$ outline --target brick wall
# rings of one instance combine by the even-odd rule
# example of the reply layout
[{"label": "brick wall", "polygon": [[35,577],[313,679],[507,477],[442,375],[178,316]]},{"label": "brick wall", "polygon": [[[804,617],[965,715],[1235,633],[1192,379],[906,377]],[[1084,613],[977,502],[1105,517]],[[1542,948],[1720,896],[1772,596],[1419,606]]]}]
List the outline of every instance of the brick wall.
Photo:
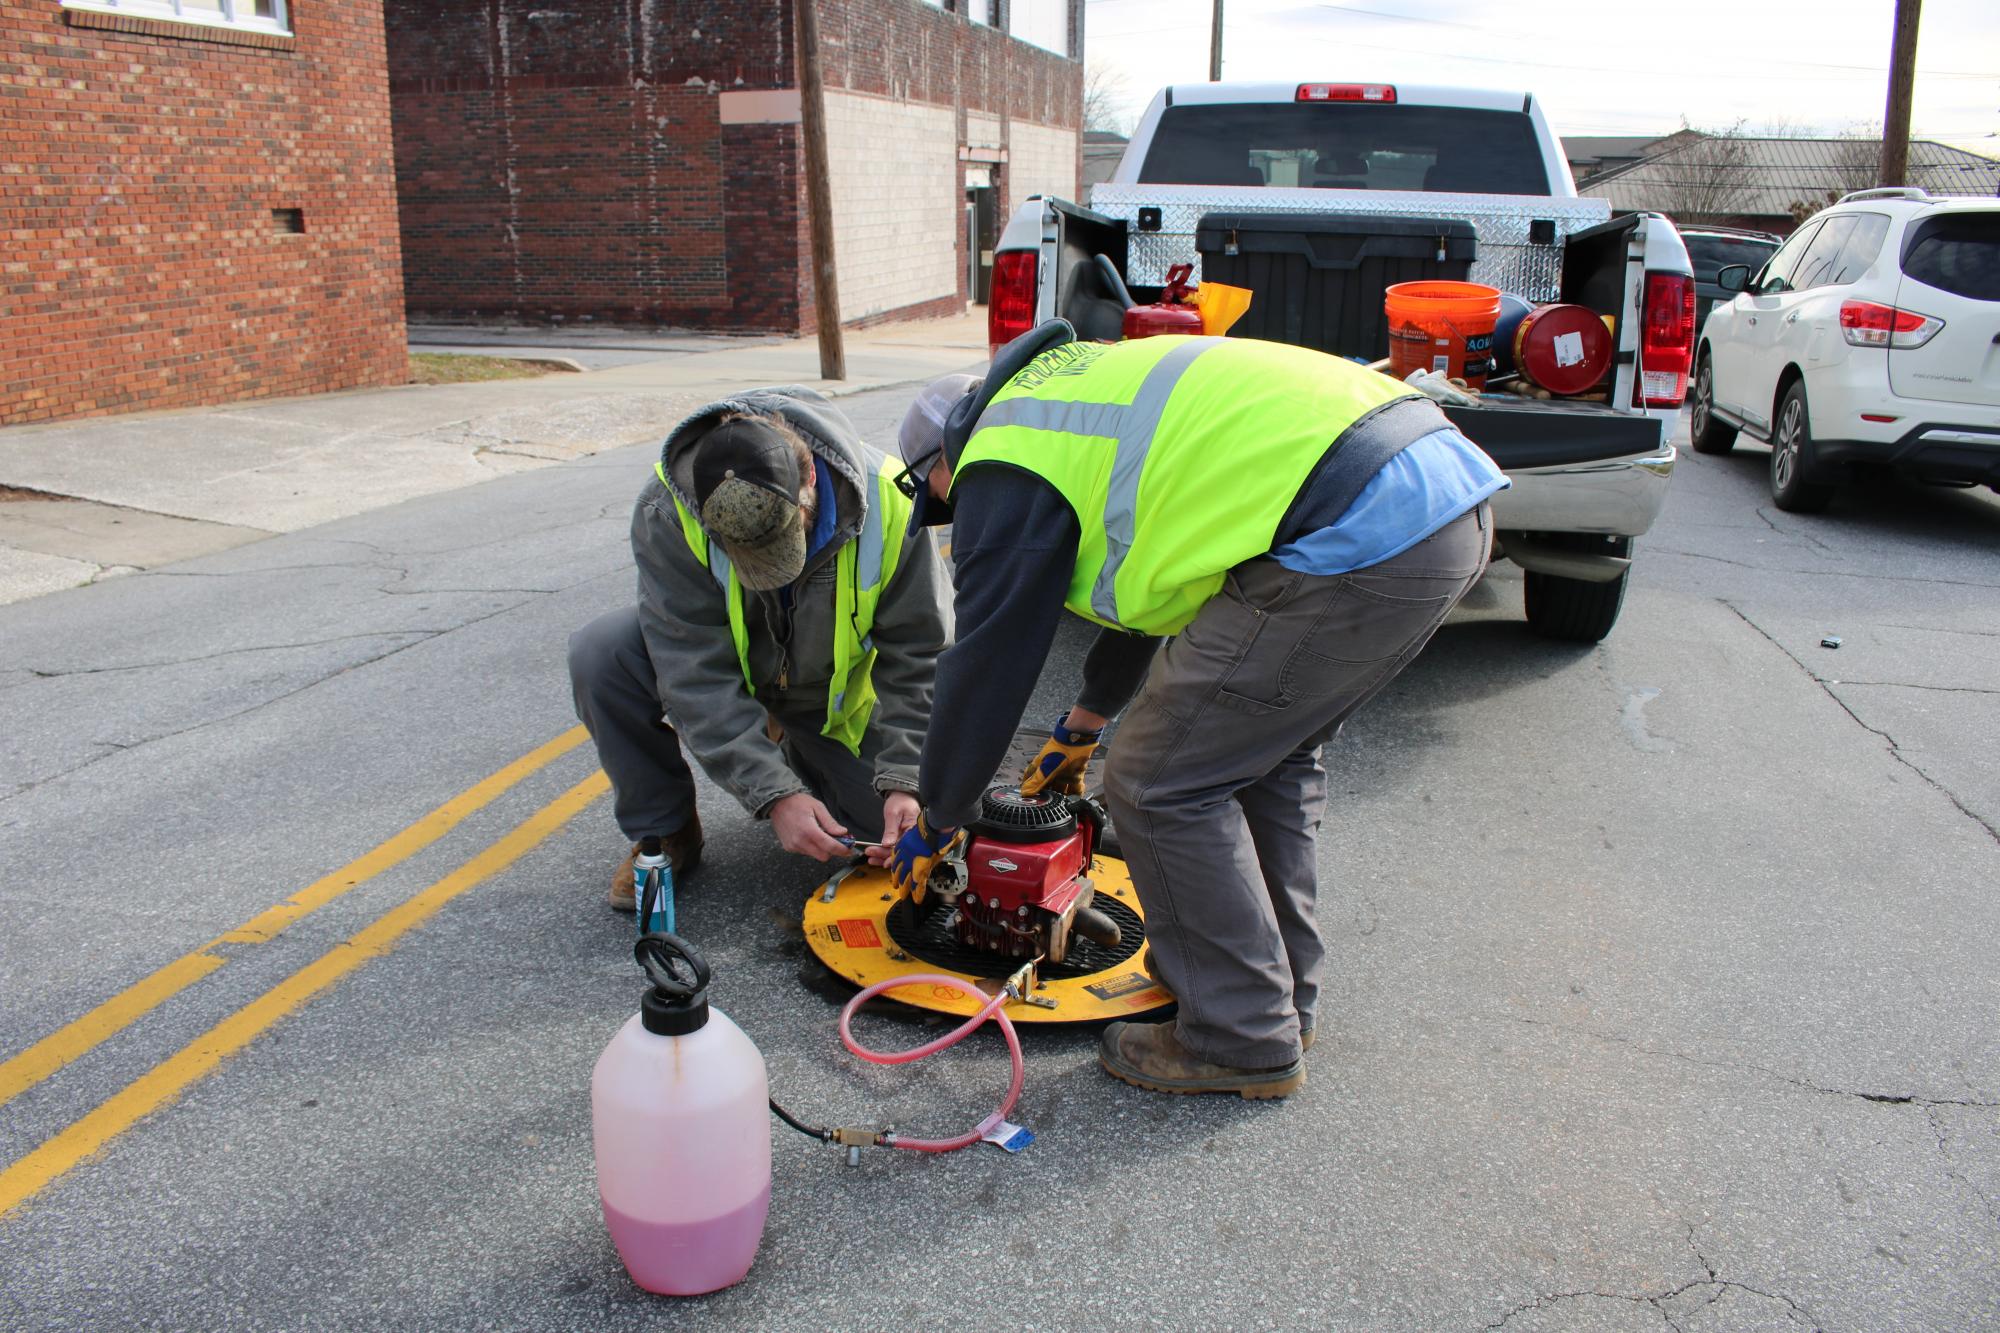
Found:
[{"label": "brick wall", "polygon": [[954,241],[961,217],[956,115],[953,108],[828,90],[827,128],[839,293],[843,323],[958,295],[961,284]]},{"label": "brick wall", "polygon": [[387,0],[388,42],[402,209],[407,305],[413,315],[450,317],[595,318],[747,330],[796,330],[799,319],[801,194],[796,117],[731,117],[725,113],[732,94],[791,86],[789,13],[770,3],[610,0],[559,8],[540,0]]},{"label": "brick wall", "polygon": [[[0,0],[0,420],[0,424],[404,382],[408,379],[381,7],[370,0],[297,4],[293,38],[260,37],[235,45],[229,33],[65,11],[55,0]],[[300,210],[303,233],[282,231],[272,210]]]},{"label": "brick wall", "polygon": [[[802,332],[814,326],[794,68],[791,6],[783,0],[609,0],[560,8],[543,0],[386,0],[408,307],[413,316],[629,320],[728,330]],[[961,107],[1073,130],[1080,119],[1081,67],[917,0],[822,0],[819,10],[834,157],[844,320],[946,312],[965,299],[959,123]],[[872,191],[858,181],[887,170],[895,176]]]},{"label": "brick wall", "polygon": [[1008,209],[1016,208],[1027,196],[1035,194],[1052,195],[1071,200],[1078,200],[1079,136],[1076,130],[1045,127],[1021,121],[1010,121],[1007,132],[1009,149],[1006,196]]}]

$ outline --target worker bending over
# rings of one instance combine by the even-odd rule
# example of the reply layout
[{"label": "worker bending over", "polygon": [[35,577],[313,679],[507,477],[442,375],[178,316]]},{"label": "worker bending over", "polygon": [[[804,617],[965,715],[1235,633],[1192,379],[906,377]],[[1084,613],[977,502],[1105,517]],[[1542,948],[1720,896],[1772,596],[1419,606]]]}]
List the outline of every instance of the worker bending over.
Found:
[{"label": "worker bending over", "polygon": [[702,408],[673,429],[634,510],[631,539],[638,572],[638,604],[600,616],[570,637],[569,663],[576,704],[613,786],[615,819],[634,847],[614,877],[610,904],[619,911],[634,911],[633,855],[666,853],[677,875],[695,867],[704,843],[686,751],[755,817],[768,820],[782,848],[824,861],[850,852],[842,837],[891,843],[915,822],[917,765],[938,655],[951,636],[951,612],[934,535],[911,524],[912,500],[896,483],[903,468],[860,440],[849,421],[821,396],[802,387],[760,390]]},{"label": "worker bending over", "polygon": [[1243,339],[1162,337],[1105,345],[1076,342],[1068,324],[1055,320],[1003,349],[986,381],[939,409],[953,385],[933,385],[904,418],[899,449],[922,489],[916,522],[953,522],[957,641],[941,658],[919,785],[925,813],[894,851],[898,884],[920,884],[977,808],[1032,692],[1064,607],[1105,627],[1088,654],[1081,691],[1028,773],[1025,786],[1081,790],[1084,768],[1107,722],[1130,706],[1105,773],[1104,790],[1145,915],[1154,974],[1180,1001],[1173,1024],[1112,1023],[1101,1036],[1100,1061],[1117,1078],[1159,1092],[1284,1096],[1303,1083],[1302,1050],[1311,1043],[1325,955],[1316,921],[1316,843],[1327,791],[1320,747],[1416,655],[1488,563],[1490,496],[1507,481],[1431,402],[1393,379],[1313,350]]}]

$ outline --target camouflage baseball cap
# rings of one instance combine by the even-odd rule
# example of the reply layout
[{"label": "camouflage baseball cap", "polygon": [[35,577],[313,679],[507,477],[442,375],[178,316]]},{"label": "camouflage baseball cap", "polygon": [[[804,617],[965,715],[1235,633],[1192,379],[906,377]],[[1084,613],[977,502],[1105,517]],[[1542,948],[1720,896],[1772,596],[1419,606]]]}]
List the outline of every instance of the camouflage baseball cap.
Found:
[{"label": "camouflage baseball cap", "polygon": [[791,584],[803,572],[807,551],[801,500],[806,478],[791,440],[768,422],[740,417],[711,429],[697,447],[693,465],[693,479],[701,526],[723,547],[744,589],[767,592]]}]

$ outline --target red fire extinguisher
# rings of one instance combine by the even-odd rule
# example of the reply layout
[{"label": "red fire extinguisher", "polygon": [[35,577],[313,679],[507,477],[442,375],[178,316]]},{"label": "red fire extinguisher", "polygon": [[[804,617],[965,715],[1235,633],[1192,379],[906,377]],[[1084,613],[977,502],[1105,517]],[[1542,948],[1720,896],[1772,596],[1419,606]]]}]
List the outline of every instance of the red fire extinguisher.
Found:
[{"label": "red fire extinguisher", "polygon": [[1200,312],[1191,300],[1192,287],[1188,281],[1192,274],[1192,264],[1172,265],[1166,276],[1166,285],[1158,304],[1130,306],[1122,314],[1122,337],[1132,339],[1171,334],[1198,335],[1204,331]]}]

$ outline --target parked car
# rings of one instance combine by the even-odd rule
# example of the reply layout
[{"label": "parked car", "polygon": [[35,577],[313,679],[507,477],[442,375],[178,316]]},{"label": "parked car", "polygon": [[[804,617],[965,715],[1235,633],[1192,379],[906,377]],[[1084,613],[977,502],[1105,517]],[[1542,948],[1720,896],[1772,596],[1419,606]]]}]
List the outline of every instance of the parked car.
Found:
[{"label": "parked car", "polygon": [[1733,297],[1714,308],[1698,340],[1690,427],[1696,452],[1726,454],[1740,431],[1771,443],[1770,490],[1778,508],[1813,513],[1825,507],[1854,464],[1882,464],[1921,481],[1958,486],[1984,484],[2000,490],[2000,200],[1932,197],[1917,189],[1885,188],[1852,193],[1805,224],[1755,273],[1743,264],[1724,267],[1718,281]]},{"label": "parked car", "polygon": [[1731,297],[1717,284],[1717,275],[1722,268],[1736,264],[1747,265],[1753,272],[1759,269],[1781,245],[1783,238],[1772,233],[1718,226],[1682,226],[1679,231],[1689,253],[1696,286],[1696,329],[1703,325],[1715,304]]}]

